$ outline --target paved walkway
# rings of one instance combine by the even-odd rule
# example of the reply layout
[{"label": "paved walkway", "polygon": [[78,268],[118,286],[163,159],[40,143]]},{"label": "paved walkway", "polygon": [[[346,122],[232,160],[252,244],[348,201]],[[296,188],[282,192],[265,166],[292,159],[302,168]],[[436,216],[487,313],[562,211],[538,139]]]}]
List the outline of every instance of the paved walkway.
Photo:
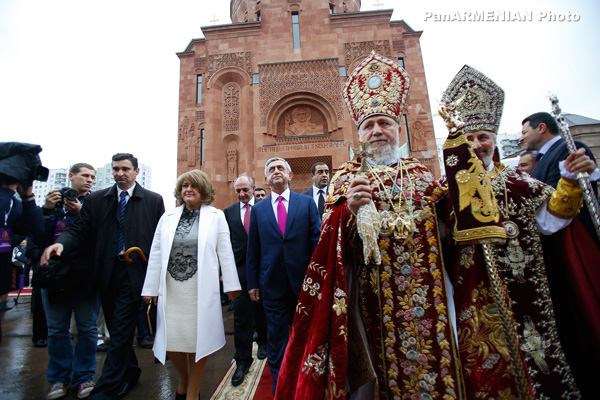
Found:
[{"label": "paved walkway", "polygon": [[[3,338],[0,347],[0,400],[43,400],[50,386],[46,379],[48,356],[46,348],[35,348],[31,340],[32,332],[32,315],[30,311],[30,296],[21,296],[17,305],[13,301],[16,297],[10,296],[8,304],[15,307],[11,310],[1,312]],[[177,383],[177,373],[173,365],[169,362],[164,366],[154,361],[152,350],[134,347],[142,373],[139,382],[125,398],[129,400],[174,400]],[[229,368],[234,353],[233,336],[233,313],[223,306],[223,313],[227,342],[225,347],[209,357],[200,389],[200,400],[208,400]],[[106,353],[97,353],[97,373],[93,380],[98,379]],[[76,390],[70,389],[68,395],[62,399],[77,399]]]}]

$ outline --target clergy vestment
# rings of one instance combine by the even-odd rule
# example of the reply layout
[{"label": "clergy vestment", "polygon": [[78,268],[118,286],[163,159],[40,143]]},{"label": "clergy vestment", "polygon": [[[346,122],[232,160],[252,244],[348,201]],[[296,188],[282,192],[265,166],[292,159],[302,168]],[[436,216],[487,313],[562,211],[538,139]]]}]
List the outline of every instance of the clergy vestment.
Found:
[{"label": "clergy vestment", "polygon": [[[380,266],[363,259],[363,244],[356,230],[356,219],[347,207],[346,194],[350,183],[360,172],[359,162],[348,162],[341,166],[331,182],[320,240],[308,269],[296,311],[293,328],[280,375],[275,399],[345,398],[347,385],[352,392],[377,379],[378,399],[399,399],[417,395],[421,398],[462,398],[455,344],[448,307],[435,205],[444,195],[445,191],[426,168],[415,159],[405,159],[390,166],[373,166],[367,176],[373,189],[373,202],[383,221],[377,240],[381,261]],[[412,227],[399,234],[390,223],[400,216]]]}]

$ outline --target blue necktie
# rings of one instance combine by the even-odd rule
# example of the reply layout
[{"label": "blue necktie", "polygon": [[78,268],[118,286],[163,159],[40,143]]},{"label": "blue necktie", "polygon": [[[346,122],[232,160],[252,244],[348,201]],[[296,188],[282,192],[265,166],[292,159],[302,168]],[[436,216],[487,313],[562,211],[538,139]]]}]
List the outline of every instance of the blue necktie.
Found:
[{"label": "blue necktie", "polygon": [[119,212],[119,235],[117,247],[117,255],[124,249],[124,235],[123,231],[124,223],[124,214],[127,201],[128,192],[124,191],[120,193]]}]

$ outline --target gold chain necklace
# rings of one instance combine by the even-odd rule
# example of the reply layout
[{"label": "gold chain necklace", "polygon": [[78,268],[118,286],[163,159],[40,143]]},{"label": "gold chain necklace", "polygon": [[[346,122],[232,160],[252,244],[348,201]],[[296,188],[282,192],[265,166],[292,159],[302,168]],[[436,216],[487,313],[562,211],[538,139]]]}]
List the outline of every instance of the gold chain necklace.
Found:
[{"label": "gold chain necklace", "polygon": [[[380,236],[389,236],[393,234],[395,238],[406,241],[410,239],[416,230],[416,225],[414,221],[414,206],[412,203],[412,197],[414,189],[410,175],[403,161],[399,158],[395,179],[393,179],[385,167],[381,170],[389,177],[392,182],[391,194],[375,169],[369,163],[368,165],[371,173],[374,177],[380,192],[383,192],[387,198],[388,204],[382,201],[379,212],[381,217]],[[410,183],[410,192],[411,194],[410,203],[403,191],[403,177],[405,169]],[[394,188],[398,188],[398,203],[394,204]],[[403,196],[405,199],[405,211],[401,208]],[[400,186],[397,185],[398,174],[400,174]],[[390,204],[392,208],[390,211]]]}]

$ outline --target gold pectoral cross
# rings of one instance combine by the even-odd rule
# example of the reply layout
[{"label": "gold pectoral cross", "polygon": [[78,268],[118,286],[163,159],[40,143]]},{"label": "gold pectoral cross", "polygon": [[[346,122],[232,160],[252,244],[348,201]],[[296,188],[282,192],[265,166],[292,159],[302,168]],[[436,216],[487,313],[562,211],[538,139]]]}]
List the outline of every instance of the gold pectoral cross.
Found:
[{"label": "gold pectoral cross", "polygon": [[365,172],[367,171],[367,167],[366,162],[367,157],[373,157],[375,153],[374,151],[367,151],[367,147],[369,146],[370,142],[365,142],[359,141],[360,149],[361,150],[353,149],[353,151],[355,155],[355,161],[358,161],[358,157],[361,157],[361,165],[360,170],[361,172]]}]

